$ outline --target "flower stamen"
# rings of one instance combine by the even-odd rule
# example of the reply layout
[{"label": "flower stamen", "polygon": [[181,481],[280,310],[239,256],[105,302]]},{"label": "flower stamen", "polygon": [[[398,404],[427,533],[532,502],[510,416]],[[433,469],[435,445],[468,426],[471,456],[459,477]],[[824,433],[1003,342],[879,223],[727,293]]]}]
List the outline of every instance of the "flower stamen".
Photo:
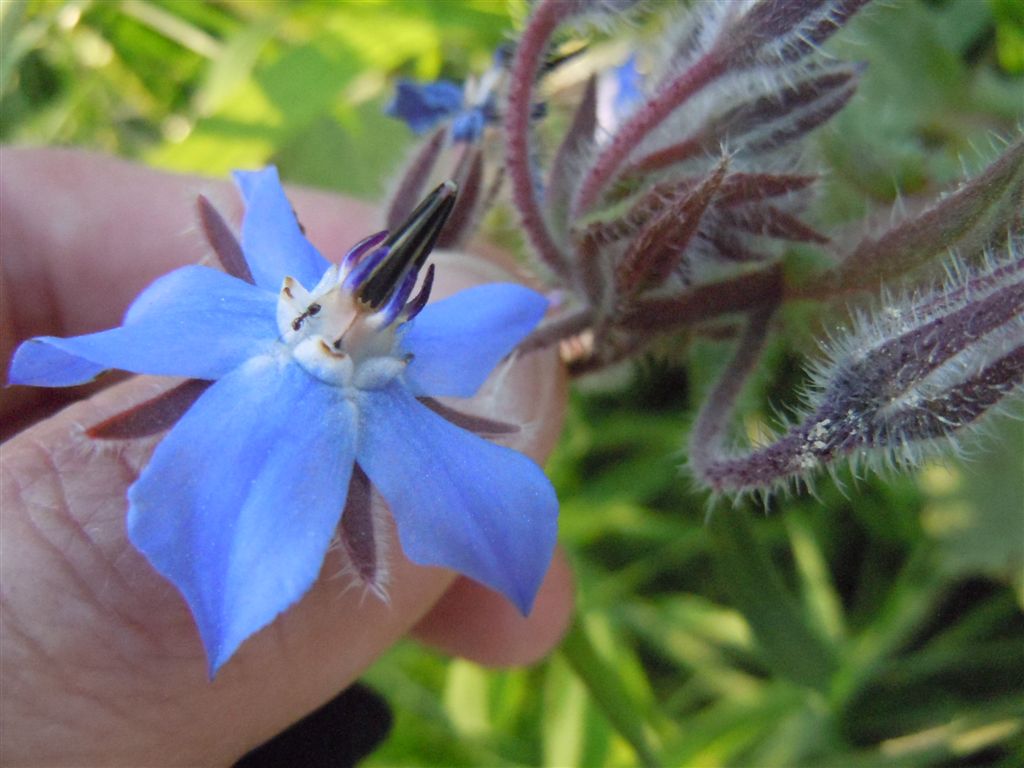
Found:
[{"label": "flower stamen", "polygon": [[456,184],[450,180],[442,183],[411,213],[406,222],[389,235],[381,247],[388,249],[385,257],[379,260],[365,276],[361,275],[355,295],[360,302],[372,310],[381,309],[395,294],[396,290],[407,287],[409,293],[413,287],[405,279],[411,274],[417,273],[428,257],[454,207],[457,190]]}]

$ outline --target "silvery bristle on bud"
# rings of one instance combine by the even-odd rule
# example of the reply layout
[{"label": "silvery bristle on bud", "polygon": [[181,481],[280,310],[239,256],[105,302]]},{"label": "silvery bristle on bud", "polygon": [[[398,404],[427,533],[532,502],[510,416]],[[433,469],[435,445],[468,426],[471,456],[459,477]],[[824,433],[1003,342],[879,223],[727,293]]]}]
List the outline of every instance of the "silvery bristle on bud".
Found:
[{"label": "silvery bristle on bud", "polygon": [[821,367],[816,376],[821,394],[817,411],[829,410],[851,423],[833,428],[839,447],[887,448],[898,459],[915,457],[910,444],[946,436],[968,425],[1022,385],[1020,358],[1024,345],[1024,237],[1018,235],[1008,241],[1007,254],[989,261],[984,268],[964,268],[949,284],[915,299],[887,300],[881,309],[858,321],[858,330],[832,345],[830,363]]}]

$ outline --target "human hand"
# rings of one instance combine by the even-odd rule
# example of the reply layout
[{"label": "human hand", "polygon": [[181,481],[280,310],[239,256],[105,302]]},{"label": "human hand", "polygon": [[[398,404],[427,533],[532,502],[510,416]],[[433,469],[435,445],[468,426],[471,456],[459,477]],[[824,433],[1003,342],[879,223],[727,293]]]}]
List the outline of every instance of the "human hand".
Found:
[{"label": "human hand", "polygon": [[[2,445],[2,508],[0,544],[3,762],[11,764],[228,764],[338,692],[408,631],[434,646],[488,664],[526,663],[547,652],[565,628],[571,603],[568,569],[558,555],[528,619],[487,589],[442,570],[413,566],[394,546],[389,604],[346,588],[338,552],[329,554],[318,583],[302,600],[244,645],[211,683],[202,646],[184,601],[125,539],[125,491],[147,459],[155,440],[102,444],[87,439],[81,431],[167,387],[158,379],[137,376],[100,390],[48,391],[13,388],[0,392],[0,414],[6,435],[28,426]],[[50,150],[5,150],[0,157],[0,250],[3,270],[0,351],[8,361],[20,340],[42,334],[73,335],[116,325],[129,301],[155,277],[207,255],[194,219],[194,195],[204,193],[225,213],[240,212],[240,204],[226,183],[167,175],[91,154]],[[534,353],[515,364],[508,376],[501,418],[531,425],[513,446],[540,461],[550,450],[559,430],[566,391],[554,356]],[[333,260],[368,231],[376,217],[371,208],[321,193],[294,190],[291,197],[313,241]],[[471,283],[494,279],[494,265],[439,255],[438,297]],[[56,414],[74,396],[83,399]]]}]

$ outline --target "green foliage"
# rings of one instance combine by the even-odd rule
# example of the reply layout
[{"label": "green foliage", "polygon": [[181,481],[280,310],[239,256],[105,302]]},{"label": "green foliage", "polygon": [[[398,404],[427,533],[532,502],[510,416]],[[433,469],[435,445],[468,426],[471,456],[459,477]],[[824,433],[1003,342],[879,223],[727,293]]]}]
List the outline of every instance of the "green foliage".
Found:
[{"label": "green foliage", "polygon": [[[691,491],[678,466],[692,405],[724,358],[725,344],[701,340],[684,362],[640,364],[626,390],[577,392],[572,399],[565,435],[548,468],[563,501],[562,538],[578,576],[578,616],[554,657],[530,669],[492,671],[403,643],[369,671],[366,679],[386,695],[397,713],[394,733],[368,765],[758,765],[910,766],[988,764],[1009,766],[1024,763],[1024,441],[1018,424],[971,464],[930,465],[916,477],[823,480],[815,492],[774,501],[767,514],[755,506],[707,511],[707,500]],[[286,178],[372,198],[380,196],[411,141],[408,131],[380,114],[396,74],[427,78],[481,70],[524,6],[496,2],[249,2],[8,0],[0,4],[0,137],[3,141],[87,145],[174,170],[215,174],[276,161]],[[988,131],[1010,129],[1024,114],[1020,5],[1009,0],[879,3],[835,43],[846,55],[871,63],[859,95],[820,141],[832,175],[820,216],[837,221],[861,214],[866,201],[888,204],[896,194],[933,193],[982,153]],[[746,399],[747,433],[773,423],[772,410],[790,410],[803,377],[796,364],[808,352],[806,318],[794,312],[786,344],[770,352],[771,364]]]}]

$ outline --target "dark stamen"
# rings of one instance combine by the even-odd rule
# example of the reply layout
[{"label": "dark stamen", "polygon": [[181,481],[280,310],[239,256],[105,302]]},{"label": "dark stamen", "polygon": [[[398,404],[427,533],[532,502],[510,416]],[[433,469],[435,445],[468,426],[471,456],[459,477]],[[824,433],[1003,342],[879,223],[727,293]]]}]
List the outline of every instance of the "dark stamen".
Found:
[{"label": "dark stamen", "polygon": [[434,246],[442,229],[454,207],[458,187],[453,181],[446,181],[437,187],[384,242],[383,247],[389,248],[386,256],[361,283],[356,295],[365,304],[374,309],[381,307],[404,281],[408,274],[417,272],[423,265]]}]

